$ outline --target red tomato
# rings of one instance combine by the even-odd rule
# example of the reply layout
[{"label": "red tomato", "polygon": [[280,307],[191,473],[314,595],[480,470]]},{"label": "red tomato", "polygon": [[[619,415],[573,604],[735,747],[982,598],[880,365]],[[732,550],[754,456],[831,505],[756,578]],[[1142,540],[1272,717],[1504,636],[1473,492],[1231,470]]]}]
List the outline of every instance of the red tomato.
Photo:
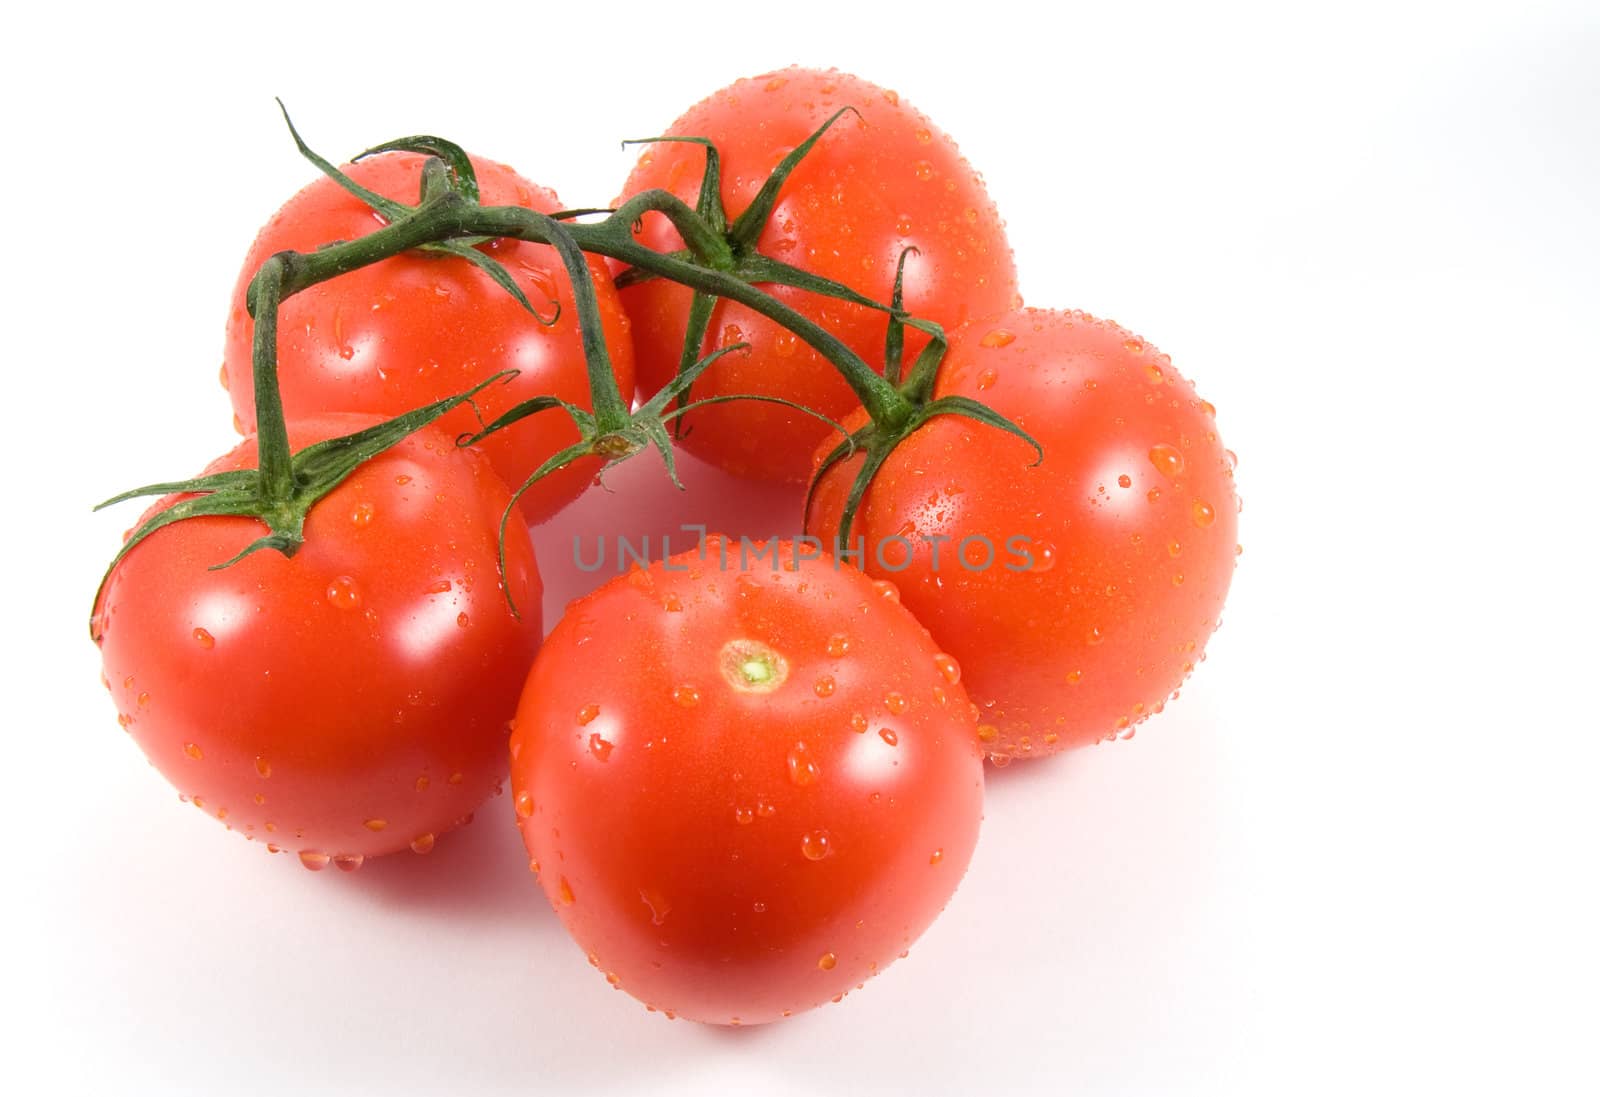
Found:
[{"label": "red tomato", "polygon": [[[342,275],[283,301],[279,323],[279,380],[288,419],[330,411],[362,412],[389,418],[466,390],[501,369],[522,371],[511,383],[489,387],[476,398],[486,421],[526,398],[548,394],[586,408],[591,406],[577,314],[567,274],[552,247],[503,239],[481,249],[503,265],[536,308],[548,319],[555,299],[561,308],[555,325],[543,325],[483,272],[458,258],[414,251]],[[244,260],[228,318],[223,377],[241,430],[254,428],[251,354],[254,325],[244,307],[244,293],[261,262],[280,250],[310,251],[326,243],[366,236],[384,223],[370,208],[323,176],[292,197],[261,231]],[[480,443],[501,478],[515,488],[546,459],[580,437],[570,419],[557,411],[533,417]],[[419,192],[422,156],[390,153],[342,168],[354,180],[387,197],[415,205]],[[635,375],[628,326],[603,260],[590,261],[616,379],[625,396],[631,393]],[[521,205],[548,213],[563,208],[553,191],[534,185],[499,163],[473,159],[484,205]],[[588,459],[548,476],[521,498],[529,522],[541,522],[583,491],[601,465]],[[439,420],[439,429],[452,436],[479,429],[470,407],[460,407]]]},{"label": "red tomato", "polygon": [[[479,454],[457,450],[451,440],[427,427],[362,466],[310,510],[303,544],[293,557],[261,550],[222,570],[210,570],[265,532],[255,519],[212,516],[181,521],[151,534],[118,563],[103,592],[94,623],[107,681],[125,727],[159,770],[195,805],[250,838],[299,852],[306,867],[356,867],[363,857],[406,849],[428,852],[436,835],[463,823],[504,775],[507,724],[540,639],[539,575],[526,531],[514,524],[507,532],[507,574],[522,620],[510,615],[497,572],[497,529],[509,492]],[[371,425],[372,417],[334,415],[290,425],[294,448]],[[255,466],[253,436],[208,468],[208,472]]]},{"label": "red tomato", "polygon": [[[773,168],[835,112],[850,105],[860,112],[838,120],[791,175],[757,246],[759,252],[844,284],[880,302],[891,300],[897,261],[907,246],[920,250],[905,263],[904,304],[916,316],[950,326],[1014,306],[1017,292],[1015,269],[1002,222],[980,179],[947,136],[894,93],[842,72],[792,68],[736,82],[687,111],[666,133],[711,138],[722,156],[722,197],[731,222],[748,206]],[[834,367],[790,332],[737,304],[718,302],[702,350],[745,341],[752,350],[723,358],[693,386],[695,397],[756,393],[794,400],[837,420],[859,404]],[[816,419],[772,403],[746,401],[709,406],[688,416],[684,448],[738,475],[799,482],[808,476],[812,451],[829,429]],[[648,396],[661,388],[677,373],[691,293],[683,287],[657,278],[622,291],[623,303],[632,319],[641,389]],[[762,286],[839,337],[870,365],[882,370],[887,317],[880,312],[787,288]],[[706,158],[701,145],[665,142],[648,147],[624,186],[624,196],[663,187],[693,205]],[[663,216],[645,217],[640,241],[656,249],[680,249],[682,242]],[[907,331],[908,355],[921,347],[926,337]]]},{"label": "red tomato", "polygon": [[[1220,443],[1211,408],[1153,347],[1116,325],[1079,313],[1028,309],[956,333],[938,378],[935,396],[962,395],[982,401],[1018,423],[1042,444],[1045,459],[1036,467],[1034,449],[1014,436],[963,418],[938,416],[894,450],[865,496],[851,535],[864,540],[866,570],[899,583],[905,604],[964,668],[964,682],[981,711],[980,736],[996,761],[1043,754],[1123,734],[1163,706],[1200,659],[1221,610],[1236,560],[1236,503],[1232,455]],[[862,459],[857,457],[834,466],[819,485],[807,529],[831,545],[850,483]]]},{"label": "red tomato", "polygon": [[784,570],[762,562],[742,571],[739,546],[712,537],[703,557],[693,551],[620,577],[575,604],[553,631],[526,684],[511,744],[513,800],[534,868],[564,924],[610,981],[655,1009],[713,1023],[760,1023],[836,999],[902,955],[948,901],[974,849],[981,809],[982,766],[958,669],[896,600],[892,586],[815,557],[790,570],[792,544],[777,543]]}]

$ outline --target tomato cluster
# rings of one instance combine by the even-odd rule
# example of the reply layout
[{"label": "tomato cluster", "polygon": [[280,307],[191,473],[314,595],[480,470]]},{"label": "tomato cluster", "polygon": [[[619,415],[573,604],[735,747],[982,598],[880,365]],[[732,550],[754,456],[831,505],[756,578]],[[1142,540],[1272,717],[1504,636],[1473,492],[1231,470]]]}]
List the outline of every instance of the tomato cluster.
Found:
[{"label": "tomato cluster", "polygon": [[[314,157],[325,176],[289,200],[248,251],[227,318],[223,376],[244,441],[197,478],[129,493],[163,495],[131,534],[96,596],[92,628],[122,725],[186,800],[248,837],[317,869],[407,849],[423,854],[511,779],[511,806],[541,885],[566,927],[610,982],[667,1015],[725,1024],[762,1023],[841,997],[900,957],[950,899],[976,844],[985,768],[1123,735],[1166,705],[1202,656],[1236,565],[1234,459],[1218,438],[1213,409],[1153,346],[1115,324],[1075,311],[1022,309],[1005,229],[978,176],[934,124],[890,92],[842,73],[790,69],[740,81],[695,106],[644,152],[605,221],[576,221],[549,191],[434,138],[407,138],[341,169]],[[768,542],[706,537],[694,551],[630,570],[570,606],[541,646],[540,577],[529,530],[580,494],[605,464],[675,445],[754,480],[812,480],[804,515]]]}]

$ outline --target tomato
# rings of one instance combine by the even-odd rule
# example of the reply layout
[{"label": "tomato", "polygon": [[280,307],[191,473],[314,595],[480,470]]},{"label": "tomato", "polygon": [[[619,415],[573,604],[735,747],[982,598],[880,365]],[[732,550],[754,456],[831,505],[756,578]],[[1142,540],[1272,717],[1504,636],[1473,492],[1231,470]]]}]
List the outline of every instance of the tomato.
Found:
[{"label": "tomato", "polygon": [[[567,273],[552,247],[503,239],[481,247],[502,265],[547,320],[555,300],[561,309],[554,325],[543,325],[486,274],[460,258],[414,251],[341,275],[284,301],[279,314],[279,382],[288,418],[330,411],[363,412],[390,418],[459,392],[504,368],[522,371],[510,384],[491,386],[476,399],[486,421],[526,398],[549,394],[586,408],[591,406],[577,314]],[[384,223],[368,206],[323,176],[292,197],[261,231],[246,256],[234,291],[227,325],[223,375],[241,431],[254,428],[251,350],[254,326],[244,306],[246,287],[263,261],[280,250],[310,251],[330,242],[366,236]],[[570,419],[558,412],[537,415],[480,443],[506,484],[517,487],[547,458],[580,437]],[[418,201],[422,156],[390,152],[343,168],[355,181],[385,196],[414,205]],[[615,376],[624,395],[633,392],[633,361],[628,326],[603,260],[590,261]],[[553,191],[537,187],[499,163],[473,159],[484,205],[520,205],[548,213],[563,208]],[[601,466],[587,459],[548,476],[521,498],[529,522],[542,521],[579,494]],[[452,436],[479,429],[471,408],[461,407],[439,420],[440,429]]]},{"label": "tomato", "polygon": [[[964,683],[981,710],[980,734],[996,761],[1045,754],[1122,734],[1164,706],[1199,660],[1220,613],[1236,562],[1236,505],[1232,454],[1221,445],[1211,408],[1153,347],[1114,324],[1080,313],[1028,309],[956,333],[937,378],[935,396],[960,395],[983,401],[1029,431],[1044,447],[1042,464],[1029,445],[1008,433],[954,416],[936,416],[894,450],[865,495],[850,538],[861,538],[866,571],[899,583],[904,603],[964,668]],[[832,545],[845,496],[861,460],[859,456],[835,465],[820,482],[808,522],[809,531]]]},{"label": "tomato", "polygon": [[[213,571],[265,532],[259,520],[235,517],[196,517],[162,528],[135,546],[108,577],[94,620],[106,678],[124,727],[158,769],[191,802],[246,837],[298,852],[306,867],[356,867],[365,856],[432,847],[435,836],[464,822],[504,777],[507,724],[540,639],[539,575],[526,530],[514,523],[507,533],[507,576],[522,619],[509,613],[497,571],[497,531],[510,492],[479,456],[428,427],[367,462],[310,510],[303,544],[292,558],[267,549]],[[336,415],[290,424],[294,448],[373,424],[372,418]],[[252,435],[206,471],[254,467],[256,442]]]},{"label": "tomato", "polygon": [[785,568],[741,556],[740,546],[712,537],[703,547],[619,577],[575,604],[552,632],[526,683],[511,744],[513,800],[533,866],[564,924],[612,984],[670,1015],[728,1024],[765,1022],[836,999],[902,954],[949,900],[974,848],[981,810],[982,765],[958,668],[895,599],[893,587],[823,557],[796,561],[792,543],[774,543]]},{"label": "tomato", "polygon": [[[860,113],[837,121],[793,172],[756,247],[761,253],[848,286],[878,301],[891,300],[898,258],[908,246],[919,250],[905,262],[904,303],[916,316],[950,326],[1013,306],[1017,291],[1015,269],[1002,222],[980,179],[948,136],[894,93],[842,72],[792,68],[735,82],[687,111],[666,133],[713,139],[722,159],[722,197],[731,223],[751,202],[774,167],[839,109],[850,105]],[[702,350],[744,342],[751,351],[725,357],[694,385],[695,397],[755,393],[783,397],[838,419],[859,403],[831,364],[787,330],[735,303],[718,302]],[[686,417],[685,449],[738,475],[799,482],[809,474],[811,452],[829,428],[818,420],[778,404],[744,401],[705,407]],[[622,300],[632,320],[641,390],[653,395],[676,374],[685,335],[691,291],[660,278],[623,289]],[[881,312],[784,287],[762,287],[838,336],[867,363],[882,371],[887,319]],[[626,196],[661,187],[694,204],[706,155],[698,144],[664,143],[648,146],[623,188]],[[649,213],[643,220],[640,241],[656,249],[680,249],[681,241],[663,216]],[[926,337],[907,332],[908,353],[920,348]]]}]

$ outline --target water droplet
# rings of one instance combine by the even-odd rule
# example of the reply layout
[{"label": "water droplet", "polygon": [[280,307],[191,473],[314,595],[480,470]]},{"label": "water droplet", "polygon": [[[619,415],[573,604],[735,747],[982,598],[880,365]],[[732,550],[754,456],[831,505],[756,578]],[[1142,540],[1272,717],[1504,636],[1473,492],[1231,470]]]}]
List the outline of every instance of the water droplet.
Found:
[{"label": "water droplet", "polygon": [[364,855],[356,854],[342,854],[334,856],[332,860],[335,867],[344,872],[352,872],[361,868],[364,862]]},{"label": "water droplet", "polygon": [[1000,348],[1008,345],[1015,341],[1015,334],[1006,329],[996,328],[987,332],[980,340],[980,345],[987,348]]},{"label": "water droplet", "polygon": [[832,696],[835,691],[836,685],[834,680],[831,676],[823,675],[817,679],[813,686],[814,692],[819,698],[826,698]]},{"label": "water droplet", "polygon": [[821,775],[820,768],[804,742],[797,742],[787,753],[786,761],[789,777],[793,784],[803,787],[813,784]]},{"label": "water droplet", "polygon": [[183,751],[190,759],[198,761],[203,760],[204,755],[202,749],[195,743],[190,742],[183,745]]},{"label": "water droplet", "polygon": [[816,830],[805,833],[801,839],[801,852],[806,859],[812,861],[819,861],[828,856],[831,851],[831,842],[827,830]]},{"label": "water droplet", "polygon": [[823,953],[819,959],[817,965],[820,970],[827,971],[834,969],[837,961],[835,954],[831,952]]},{"label": "water droplet", "polygon": [[1161,496],[1160,488],[1151,488],[1147,493],[1147,499],[1151,504],[1158,502]]},{"label": "water droplet", "polygon": [[562,875],[558,881],[558,896],[559,900],[562,904],[569,905],[575,903],[575,895],[568,880]]},{"label": "water droplet", "polygon": [[957,684],[961,678],[961,669],[959,663],[953,656],[940,652],[933,657],[934,664],[948,684]]},{"label": "water droplet", "polygon": [[756,807],[756,814],[761,818],[771,818],[775,815],[777,810],[775,805],[765,801],[758,801]]},{"label": "water droplet", "polygon": [[1192,506],[1192,518],[1195,525],[1201,528],[1206,528],[1212,525],[1215,519],[1215,512],[1210,504],[1197,499]]},{"label": "water droplet", "polygon": [[916,178],[922,181],[927,181],[933,178],[934,174],[933,166],[927,161],[923,160],[919,160],[913,165]]},{"label": "water droplet", "polygon": [[603,763],[608,761],[614,748],[614,744],[603,737],[596,731],[590,735],[588,743],[589,749],[595,758]]},{"label": "water droplet", "polygon": [[355,505],[350,514],[350,521],[357,526],[366,526],[370,524],[375,514],[375,509],[372,503],[364,501]]},{"label": "water droplet", "polygon": [[394,479],[395,484],[399,486],[404,486],[410,484],[413,478],[410,475],[401,474],[396,476]]},{"label": "water droplet", "polygon": [[1153,364],[1145,366],[1145,373],[1148,381],[1158,385],[1163,383],[1165,379],[1165,375],[1160,367]]},{"label": "water droplet", "polygon": [[1009,754],[995,752],[988,755],[989,762],[997,768],[1005,768],[1011,763],[1012,759]]},{"label": "water droplet", "polygon": [[931,854],[929,863],[936,866],[942,862],[944,856],[944,852],[941,848],[936,850]]},{"label": "water droplet", "polygon": [[827,642],[827,654],[831,657],[838,658],[844,656],[850,649],[850,638],[841,632],[831,635]]},{"label": "water droplet", "polygon": [[535,806],[531,792],[524,790],[517,793],[514,800],[514,808],[516,816],[520,819],[528,819],[534,814]]},{"label": "water droplet", "polygon": [[765,913],[767,909],[766,903],[757,901],[752,904],[752,909],[754,913]]},{"label": "water droplet", "polygon": [[298,856],[301,864],[307,869],[313,871],[322,871],[330,862],[331,858],[326,854],[314,851],[300,851]]},{"label": "water droplet", "polygon": [[411,841],[410,847],[415,854],[427,854],[433,849],[437,838],[432,832],[419,835]]},{"label": "water droplet", "polygon": [[908,701],[902,694],[892,691],[885,696],[883,702],[885,707],[891,714],[898,715],[902,714],[908,709]]},{"label": "water droplet", "polygon": [[1236,469],[1238,461],[1237,455],[1233,451],[1224,449],[1224,457],[1227,469],[1231,472]]},{"label": "water droplet", "polygon": [[1175,573],[1172,577],[1172,584],[1175,586],[1181,586],[1184,581],[1184,577],[1182,573]]},{"label": "water droplet", "polygon": [[850,724],[853,730],[859,733],[864,733],[868,727],[868,721],[864,714],[858,713],[853,713],[850,718]]},{"label": "water droplet", "polygon": [[450,785],[454,786],[458,786],[462,784],[464,780],[464,774],[458,771],[451,774],[447,780]]},{"label": "water droplet", "polygon": [[1105,638],[1103,631],[1097,626],[1092,626],[1089,631],[1086,638],[1088,644],[1092,646],[1102,643]]},{"label": "water droplet", "polygon": [[899,602],[899,592],[895,584],[886,580],[874,580],[872,584],[873,590],[879,597],[888,601]]},{"label": "water droplet", "polygon": [[976,380],[976,386],[979,391],[986,391],[992,388],[996,383],[998,379],[998,375],[996,371],[992,369],[986,369],[980,372]]},{"label": "water droplet", "polygon": [[1216,414],[1216,407],[1208,401],[1201,399],[1198,404],[1205,415],[1214,418]]},{"label": "water droplet", "polygon": [[775,76],[768,80],[764,86],[764,91],[771,92],[781,89],[788,82],[787,77],[781,76]]},{"label": "water droplet", "polygon": [[416,791],[421,792],[425,791],[430,786],[430,778],[426,775],[420,775],[416,780],[415,785]]},{"label": "water droplet", "polygon": [[452,588],[452,584],[450,580],[444,579],[431,584],[426,588],[425,593],[430,594],[445,594],[450,592]]},{"label": "water droplet", "polygon": [[1235,556],[1242,556],[1243,550],[1242,544],[1236,544],[1235,551]]},{"label": "water droplet", "polygon": [[194,640],[203,648],[208,650],[214,647],[215,641],[212,635],[206,629],[197,627],[193,631],[192,635]]},{"label": "water droplet", "polygon": [[895,746],[898,742],[898,738],[897,733],[892,729],[888,728],[884,728],[879,730],[879,736],[888,746]]},{"label": "water droplet", "polygon": [[914,137],[920,144],[926,144],[931,143],[932,139],[931,131],[925,127],[920,127],[915,130]]},{"label": "water droplet", "polygon": [[349,576],[339,576],[330,583],[326,591],[326,597],[329,604],[342,610],[349,610],[359,607],[361,603],[361,596],[354,579]]},{"label": "water droplet", "polygon": [[1132,481],[1130,476],[1126,474],[1122,474],[1118,478],[1117,482],[1120,488],[1130,488],[1132,485]]},{"label": "water droplet", "polygon": [[600,714],[600,709],[598,705],[594,704],[589,704],[582,707],[577,714],[577,721],[580,726],[586,725],[594,720]]},{"label": "water droplet", "polygon": [[387,824],[387,820],[382,818],[369,818],[364,821],[363,825],[372,832],[380,832],[386,828]]},{"label": "water droplet", "polygon": [[1051,542],[1039,542],[1032,545],[1028,550],[1033,562],[1029,569],[1030,573],[1041,574],[1051,571],[1056,564],[1058,555],[1056,547]]},{"label": "water droplet", "polygon": [[1151,463],[1161,474],[1169,479],[1173,479],[1183,474],[1185,463],[1181,451],[1176,447],[1160,442],[1149,450],[1148,457]]},{"label": "water droplet", "polygon": [[991,743],[997,740],[999,736],[999,729],[993,725],[985,724],[977,727],[977,735],[980,741],[986,743]]},{"label": "water droplet", "polygon": [[1176,541],[1171,541],[1167,547],[1169,556],[1176,558],[1181,552],[1181,544]]},{"label": "water droplet", "polygon": [[456,622],[459,628],[464,628],[468,627],[470,620],[468,614],[465,612],[461,612],[457,614]]},{"label": "water droplet", "polygon": [[700,691],[691,684],[681,684],[673,689],[672,697],[676,704],[686,708],[695,706],[701,699]]},{"label": "water droplet", "polygon": [[264,756],[256,756],[254,759],[254,766],[256,771],[261,778],[270,778],[272,773],[272,768],[269,761]]},{"label": "water droplet", "polygon": [[735,808],[734,815],[736,823],[743,825],[747,825],[753,823],[755,816],[753,809],[741,806]]}]

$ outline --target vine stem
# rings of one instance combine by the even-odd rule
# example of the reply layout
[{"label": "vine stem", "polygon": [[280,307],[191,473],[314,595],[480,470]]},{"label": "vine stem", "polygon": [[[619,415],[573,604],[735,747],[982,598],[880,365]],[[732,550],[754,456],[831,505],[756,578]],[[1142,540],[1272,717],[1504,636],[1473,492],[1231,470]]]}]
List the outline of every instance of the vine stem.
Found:
[{"label": "vine stem", "polygon": [[[503,237],[556,246],[568,271],[582,328],[595,416],[602,433],[621,429],[627,422],[628,403],[618,390],[601,333],[597,302],[584,251],[607,256],[703,292],[735,301],[788,328],[826,358],[845,379],[874,420],[891,428],[903,425],[914,409],[911,402],[832,333],[731,271],[709,268],[642,246],[632,239],[631,226],[645,211],[664,213],[685,238],[706,246],[704,222],[692,208],[668,192],[657,190],[636,196],[601,222],[571,225],[524,207],[481,207],[454,191],[437,195],[411,213],[363,237],[308,253],[286,252],[274,257],[282,263],[281,298],[285,298],[337,275],[426,244],[464,237]],[[259,273],[251,291],[252,311],[259,315],[265,280]]]}]

